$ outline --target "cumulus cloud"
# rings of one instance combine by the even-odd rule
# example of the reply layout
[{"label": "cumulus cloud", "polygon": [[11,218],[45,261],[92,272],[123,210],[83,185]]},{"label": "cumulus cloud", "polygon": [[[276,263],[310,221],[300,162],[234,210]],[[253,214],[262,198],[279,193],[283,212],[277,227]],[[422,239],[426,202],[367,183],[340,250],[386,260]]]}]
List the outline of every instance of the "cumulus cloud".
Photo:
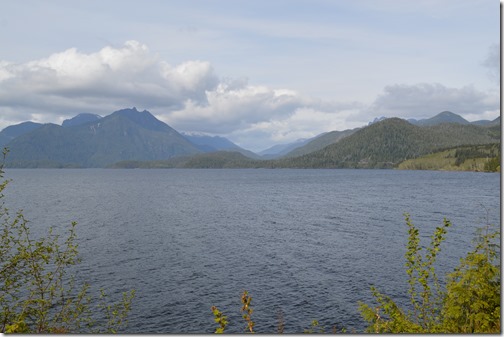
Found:
[{"label": "cumulus cloud", "polygon": [[305,97],[295,91],[249,84],[246,78],[233,79],[218,78],[209,62],[193,60],[172,66],[137,41],[127,41],[122,47],[108,46],[94,53],[83,53],[74,48],[53,54],[46,58],[23,63],[0,62],[0,123],[4,126],[28,120],[58,123],[81,112],[89,112],[106,115],[121,108],[135,106],[150,110],[159,118],[181,131],[198,132],[228,136],[246,147],[263,148],[279,141],[291,141],[301,138],[314,136],[321,132],[344,128],[345,112],[354,109],[356,103],[342,104]]},{"label": "cumulus cloud", "polygon": [[195,105],[191,100],[186,101],[182,109],[166,113],[160,116],[167,123],[183,130],[226,135],[236,142],[254,150],[261,150],[274,143],[295,141],[300,138],[307,138],[315,136],[322,132],[345,128],[348,123],[348,118],[363,106],[357,102],[343,103],[329,102],[306,97],[294,91],[286,89],[273,89],[263,86],[248,85],[246,81],[229,83],[221,82],[215,90],[206,92],[208,105]]},{"label": "cumulus cloud", "polygon": [[0,108],[4,114],[14,109],[19,116],[32,115],[36,113],[46,115],[49,120],[64,113],[69,114],[85,111],[107,114],[119,108],[136,105],[169,108],[179,107],[188,99],[197,104],[206,104],[206,91],[214,88],[219,82],[209,62],[189,61],[173,67],[150,52],[146,46],[136,41],[127,41],[122,47],[116,48],[108,46],[95,53],[85,54],[74,48],[50,55],[48,58],[18,64],[0,61]]},{"label": "cumulus cloud", "polygon": [[295,108],[303,104],[303,99],[294,92],[273,90],[263,86],[252,86],[245,83],[239,84],[234,83],[230,85],[226,83],[220,83],[215,90],[205,92],[208,104],[202,105],[190,99],[186,100],[182,109],[168,113],[164,118],[169,123],[184,129],[192,129],[197,128],[203,132],[218,132],[225,133],[233,131],[236,127],[240,127],[268,119],[282,118],[291,114]]},{"label": "cumulus cloud", "polygon": [[497,95],[476,90],[473,86],[465,86],[461,88],[450,88],[438,83],[421,83],[413,85],[399,84],[386,86],[383,93],[377,97],[373,104],[368,108],[368,113],[372,113],[377,116],[383,115],[387,117],[398,116],[406,118],[428,118],[442,111],[448,110],[463,116],[473,116],[485,114],[490,115],[497,115],[499,107],[499,97]]},{"label": "cumulus cloud", "polygon": [[[247,149],[261,150],[277,143],[286,143],[302,138],[310,138],[323,132],[353,128],[365,125],[378,116],[413,118],[427,118],[444,110],[449,110],[471,119],[491,119],[498,115],[499,99],[497,94],[484,93],[471,86],[451,88],[438,84],[393,85],[385,87],[384,92],[370,105],[354,102],[341,102],[322,100],[308,97],[287,88],[274,88],[249,84],[246,78],[232,79],[218,78],[209,62],[193,60],[176,65],[171,65],[137,41],[129,41],[120,47],[108,46],[94,53],[83,53],[74,48],[53,54],[46,58],[23,63],[16,63],[0,60],[0,128],[25,121],[61,123],[65,119],[82,112],[96,113],[105,116],[119,109],[134,106],[148,110],[179,131],[198,132],[225,136]],[[495,67],[495,56],[492,51],[484,64],[490,68]]]},{"label": "cumulus cloud", "polygon": [[249,144],[253,144],[252,149],[258,151],[263,150],[275,144],[289,143],[301,139],[311,138],[325,132],[336,130],[340,130],[362,126],[362,124],[351,120],[360,110],[362,105],[358,103],[338,104],[337,103],[320,105],[314,104],[309,106],[297,107],[293,113],[280,119],[272,119],[250,124],[247,128],[234,130],[229,136],[238,143]]}]

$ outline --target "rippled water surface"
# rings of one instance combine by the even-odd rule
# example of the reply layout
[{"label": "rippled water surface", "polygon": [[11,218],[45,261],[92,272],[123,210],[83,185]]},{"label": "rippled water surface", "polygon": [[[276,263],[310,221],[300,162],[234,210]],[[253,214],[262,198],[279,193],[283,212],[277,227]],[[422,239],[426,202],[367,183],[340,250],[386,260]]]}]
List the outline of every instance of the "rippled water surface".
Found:
[{"label": "rippled water surface", "polygon": [[202,333],[211,332],[216,328],[210,308],[214,304],[229,317],[228,332],[243,332],[245,325],[240,313],[240,293],[247,289],[253,298],[254,318],[257,332],[276,332],[279,315],[283,316],[286,332],[303,332],[315,318],[329,331],[334,326],[362,331],[365,326],[357,311],[357,301],[371,301],[369,286],[374,284],[383,292],[402,302],[408,299],[403,265],[407,230],[402,213],[408,212],[424,237],[428,238],[445,217],[453,221],[439,261],[441,271],[451,270],[469,249],[475,229],[488,221],[500,224],[500,175],[482,173],[375,170],[63,170],[7,170],[6,177],[13,179],[6,192],[7,203],[14,209],[22,208],[37,229],[44,229],[51,225],[60,230],[76,220],[82,261],[77,277],[89,281],[95,289],[104,288],[113,296],[132,288],[137,290],[127,332],[136,333]]}]

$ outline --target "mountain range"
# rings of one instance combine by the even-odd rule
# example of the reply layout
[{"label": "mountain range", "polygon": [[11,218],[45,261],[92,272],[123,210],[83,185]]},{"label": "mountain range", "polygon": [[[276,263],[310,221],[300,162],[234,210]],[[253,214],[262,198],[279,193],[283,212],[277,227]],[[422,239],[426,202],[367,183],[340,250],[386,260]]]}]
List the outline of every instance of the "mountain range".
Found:
[{"label": "mountain range", "polygon": [[147,111],[140,112],[134,108],[120,110],[102,118],[98,118],[91,121],[81,120],[83,123],[72,123],[68,126],[61,126],[53,124],[45,124],[29,132],[24,133],[13,139],[7,145],[10,151],[6,162],[6,166],[21,167],[103,167],[118,161],[131,159],[144,160],[167,159],[177,155],[195,154],[201,152],[197,147],[171,127],[157,119]]},{"label": "mountain range", "polygon": [[426,126],[414,125],[405,120],[397,118],[389,118],[360,129],[332,144],[320,149],[301,156],[279,159],[278,165],[282,167],[309,168],[391,168],[396,166],[401,162],[408,159],[414,158],[443,149],[464,145],[500,143],[501,134],[500,125],[487,127],[469,124],[443,123]]},{"label": "mountain range", "polygon": [[205,153],[220,151],[224,151],[237,152],[242,154],[248,157],[260,160],[261,156],[251,151],[242,148],[235,144],[225,137],[204,135],[205,134],[198,134],[186,133],[182,132],[181,134],[199,149]]},{"label": "mountain range", "polygon": [[469,124],[485,126],[490,126],[500,124],[500,117],[493,121],[483,120],[472,122],[470,122],[458,115],[449,111],[444,111],[431,118],[418,120],[414,119],[408,119],[408,123],[409,122],[414,125],[423,126],[435,125],[443,123],[451,123],[467,125]]},{"label": "mountain range", "polygon": [[357,130],[350,135],[321,149],[297,157],[285,157],[273,160],[256,160],[246,157],[239,153],[222,151],[175,158],[166,161],[138,162],[129,161],[116,163],[113,167],[122,168],[394,168],[406,160],[419,157],[447,149],[455,149],[462,146],[471,147],[481,144],[496,144],[500,150],[500,126],[481,127],[477,125],[443,124],[421,127],[399,118],[389,118]]},{"label": "mountain range", "polygon": [[223,137],[178,132],[146,111],[139,111],[135,108],[116,111],[105,117],[84,113],[64,121],[62,125],[27,122],[7,127],[0,132],[0,147],[7,146],[10,151],[6,161],[6,167],[107,167],[119,162],[138,167],[140,162],[156,162],[158,166],[167,167],[250,167],[389,167],[398,161],[414,157],[444,146],[491,143],[500,142],[500,117],[492,121],[480,121],[472,123],[453,113],[445,111],[429,119],[407,121],[395,118],[377,119],[366,127],[349,130],[327,132],[312,138],[273,147],[257,154],[242,148]]},{"label": "mountain range", "polygon": [[[281,155],[272,156],[271,158],[289,157],[295,157],[307,154],[322,149],[327,146],[338,142],[339,141],[361,129],[362,128],[355,128],[342,131],[333,131],[324,133],[310,139],[300,146],[296,146],[286,153],[282,153]],[[498,117],[492,121],[485,120],[473,122],[469,122],[462,117],[454,113],[448,111],[444,111],[431,118],[418,120],[410,119],[407,121],[411,124],[419,126],[432,126],[440,124],[460,124],[465,125],[494,126],[500,126],[500,117]],[[368,123],[368,127],[372,125],[388,119],[384,117],[379,117]]]}]

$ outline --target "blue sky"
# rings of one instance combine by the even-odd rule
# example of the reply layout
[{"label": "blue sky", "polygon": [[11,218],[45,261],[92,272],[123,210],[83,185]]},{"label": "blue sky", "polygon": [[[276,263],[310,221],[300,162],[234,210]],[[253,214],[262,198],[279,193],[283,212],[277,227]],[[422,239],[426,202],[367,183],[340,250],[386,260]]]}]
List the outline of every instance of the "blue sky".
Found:
[{"label": "blue sky", "polygon": [[322,132],[359,127],[378,117],[426,118],[448,109],[470,120],[493,119],[499,115],[499,74],[500,32],[499,3],[495,0],[433,0],[415,1],[393,0],[300,0],[128,1],[31,1],[0,0],[0,128],[27,120],[58,123],[83,111],[105,115],[122,108],[135,106],[139,109],[147,109],[177,130],[225,136],[245,148],[258,151],[272,145],[314,136]]}]

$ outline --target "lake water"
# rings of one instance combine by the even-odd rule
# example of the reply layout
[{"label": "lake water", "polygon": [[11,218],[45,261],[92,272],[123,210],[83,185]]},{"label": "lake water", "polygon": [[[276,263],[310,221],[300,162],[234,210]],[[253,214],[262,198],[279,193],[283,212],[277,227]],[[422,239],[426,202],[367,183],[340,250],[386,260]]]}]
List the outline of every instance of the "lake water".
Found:
[{"label": "lake water", "polygon": [[408,212],[427,243],[428,238],[446,216],[453,223],[443,244],[438,267],[443,272],[451,270],[470,249],[474,231],[488,221],[500,225],[500,175],[487,173],[376,170],[124,170],[89,169],[84,170],[7,170],[6,177],[14,180],[5,191],[7,204],[13,209],[22,208],[36,230],[53,226],[60,231],[76,220],[82,262],[77,272],[79,279],[89,281],[95,290],[103,287],[112,296],[133,288],[136,293],[127,333],[209,333],[216,328],[210,308],[214,304],[229,318],[228,332],[243,332],[246,324],[241,317],[240,293],[247,289],[252,297],[253,317],[256,332],[276,332],[279,314],[283,316],[286,332],[302,332],[316,318],[329,333],[334,325],[362,332],[365,326],[357,310],[359,300],[371,304],[370,284],[401,302],[407,302],[406,276],[403,265],[407,232],[403,213]]}]

